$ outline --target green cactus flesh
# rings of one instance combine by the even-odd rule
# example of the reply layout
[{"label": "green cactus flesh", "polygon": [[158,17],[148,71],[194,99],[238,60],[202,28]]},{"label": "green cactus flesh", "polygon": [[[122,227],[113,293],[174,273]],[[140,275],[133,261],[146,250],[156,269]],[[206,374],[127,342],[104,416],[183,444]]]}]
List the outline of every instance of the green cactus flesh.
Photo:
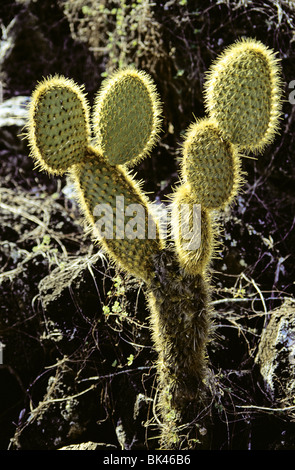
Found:
[{"label": "green cactus flesh", "polygon": [[160,108],[159,99],[154,85],[151,79],[146,73],[132,69],[123,69],[114,74],[103,83],[94,103],[93,126],[98,146],[112,165],[119,164],[135,164],[147,155],[157,139],[160,122]]},{"label": "green cactus flesh", "polygon": [[40,83],[33,94],[29,112],[28,134],[29,142],[31,149],[31,155],[38,165],[43,169],[50,173],[57,174],[62,174],[73,164],[78,163],[85,150],[89,140],[90,133],[88,104],[81,88],[76,85],[72,80],[63,77],[55,76],[55,77],[47,79]]}]

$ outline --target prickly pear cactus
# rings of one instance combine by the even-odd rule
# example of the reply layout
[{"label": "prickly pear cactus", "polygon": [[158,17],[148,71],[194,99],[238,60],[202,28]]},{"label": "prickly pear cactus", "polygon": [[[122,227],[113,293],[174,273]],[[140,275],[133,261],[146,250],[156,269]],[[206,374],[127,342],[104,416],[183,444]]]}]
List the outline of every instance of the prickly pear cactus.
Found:
[{"label": "prickly pear cactus", "polygon": [[[146,282],[153,342],[158,353],[158,390],[156,407],[160,431],[160,445],[165,449],[194,447],[203,438],[196,417],[208,404],[207,396],[210,375],[206,354],[206,347],[210,334],[210,291],[210,264],[218,249],[218,228],[213,214],[233,202],[243,182],[241,167],[242,150],[260,151],[273,140],[278,128],[281,100],[279,65],[274,53],[255,40],[247,39],[230,46],[214,63],[205,83],[204,92],[207,115],[189,126],[183,143],[180,182],[171,197],[171,231],[168,245],[161,231],[161,225],[149,200],[125,165],[133,165],[149,154],[158,137],[160,126],[160,102],[153,82],[147,74],[130,68],[117,72],[104,82],[95,100],[92,118],[92,127],[96,137],[95,143],[91,144],[89,108],[83,89],[70,80],[62,77],[51,77],[40,84],[32,95],[28,133],[32,156],[41,169],[57,175],[69,170],[75,182],[80,206],[102,247],[117,265]],[[130,211],[140,213],[136,219],[130,219]]]},{"label": "prickly pear cactus", "polygon": [[218,239],[219,227],[210,210],[200,205],[199,200],[192,192],[191,185],[185,182],[176,189],[173,195],[171,203],[171,219],[172,233],[179,264],[187,274],[193,275],[198,274],[206,274],[212,258],[218,254]]}]

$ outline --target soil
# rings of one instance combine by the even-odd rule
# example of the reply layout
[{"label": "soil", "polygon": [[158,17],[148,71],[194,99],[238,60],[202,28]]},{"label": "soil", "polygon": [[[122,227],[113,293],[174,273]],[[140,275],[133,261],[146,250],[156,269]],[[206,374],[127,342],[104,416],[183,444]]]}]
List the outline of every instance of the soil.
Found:
[{"label": "soil", "polygon": [[[154,407],[156,383],[156,358],[151,339],[144,285],[112,265],[93,239],[76,204],[71,183],[66,176],[53,178],[35,169],[26,140],[20,136],[27,119],[23,112],[36,83],[49,74],[62,74],[84,85],[91,103],[105,75],[122,62],[134,64],[152,75],[162,99],[164,121],[160,141],[152,155],[135,169],[151,199],[164,201],[178,180],[180,145],[183,133],[194,117],[204,115],[202,90],[205,73],[213,59],[226,47],[242,36],[257,38],[277,52],[282,64],[285,96],[280,134],[259,158],[243,158],[243,169],[247,174],[247,181],[234,206],[220,215],[224,230],[222,255],[212,265],[214,335],[208,347],[210,366],[215,377],[216,389],[211,405],[210,450],[295,450],[294,397],[281,389],[274,395],[269,390],[256,360],[260,341],[273,312],[288,305],[288,315],[294,310],[295,182],[295,105],[291,98],[291,83],[295,78],[295,10],[293,2],[247,1],[199,1],[197,10],[191,1],[176,1],[123,3],[123,20],[119,20],[119,1],[103,2],[99,12],[93,1],[4,0],[0,7],[1,28],[0,71],[2,104],[0,110],[0,359],[0,450],[50,450],[89,442],[99,449],[158,449],[158,430]],[[283,359],[276,371],[285,383],[294,381],[293,371]],[[139,30],[143,46],[131,47],[127,37]],[[136,7],[142,22],[131,12]],[[143,5],[150,5],[150,9],[142,12]],[[122,33],[122,24],[131,29]]]}]

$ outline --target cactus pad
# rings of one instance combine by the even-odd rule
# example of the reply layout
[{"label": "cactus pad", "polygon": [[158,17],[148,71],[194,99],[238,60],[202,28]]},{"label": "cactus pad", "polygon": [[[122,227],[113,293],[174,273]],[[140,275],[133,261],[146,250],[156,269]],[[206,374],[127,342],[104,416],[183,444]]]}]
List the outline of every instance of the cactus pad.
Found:
[{"label": "cactus pad", "polygon": [[205,93],[206,109],[210,116],[216,119],[224,136],[234,144],[238,144],[243,149],[255,152],[261,152],[267,144],[272,142],[277,131],[280,117],[281,101],[281,89],[280,68],[274,52],[258,41],[250,39],[244,39],[237,42],[226,49],[215,62],[212,66],[205,83]]},{"label": "cactus pad", "polygon": [[[158,224],[153,218],[150,210],[148,201],[140,189],[139,185],[124,168],[112,166],[98,150],[89,145],[86,158],[71,170],[76,184],[76,188],[80,204],[88,222],[90,223],[99,242],[116,264],[127,271],[149,283],[150,278],[153,274],[152,265],[152,256],[162,248],[159,231]],[[101,216],[99,209],[104,208],[109,209],[110,221],[110,227],[114,229],[107,238],[100,231],[99,221]],[[134,226],[135,230],[134,237],[132,221],[137,216],[133,214],[133,210],[137,211],[138,219]]]},{"label": "cactus pad", "polygon": [[193,194],[195,195],[195,202],[200,204],[207,209],[216,209],[221,208],[230,202],[236,194],[241,183],[240,172],[240,163],[236,148],[229,142],[223,139],[220,131],[215,121],[205,118],[192,124],[188,128],[183,146],[182,175],[183,179],[189,183]]},{"label": "cactus pad", "polygon": [[97,140],[97,144],[103,153],[112,165],[119,164],[134,164],[147,156],[157,139],[160,123],[160,108],[159,99],[154,85],[151,78],[144,72],[133,69],[124,69],[115,73],[104,81],[94,103],[93,126]]},{"label": "cactus pad", "polygon": [[[238,42],[226,50],[212,67],[205,85],[205,99],[208,116],[191,124],[187,130],[182,150],[180,183],[171,197],[171,219],[162,207],[156,216],[149,200],[126,167],[137,163],[149,153],[158,136],[160,123],[160,108],[159,99],[152,80],[146,73],[129,68],[118,71],[105,81],[95,99],[92,120],[93,130],[96,137],[95,147],[90,144],[90,130],[88,105],[82,89],[71,80],[56,76],[41,83],[33,94],[28,125],[28,135],[32,156],[41,168],[53,173],[60,174],[69,169],[75,183],[78,200],[95,238],[116,265],[146,283],[154,345],[159,357],[157,365],[159,393],[153,404],[160,411],[161,427],[160,443],[166,449],[184,448],[202,440],[203,433],[199,432],[196,417],[208,415],[203,412],[211,406],[206,396],[211,379],[208,370],[206,345],[210,336],[211,295],[209,262],[219,250],[217,239],[219,228],[212,211],[223,209],[234,200],[243,181],[240,159],[242,149],[260,151],[273,139],[278,127],[281,103],[281,86],[278,62],[273,52],[259,42],[247,39]],[[165,239],[164,222],[168,231],[168,244]]]},{"label": "cactus pad", "polygon": [[78,162],[82,158],[88,143],[90,133],[88,104],[83,93],[83,88],[75,84],[72,80],[59,76],[50,77],[39,84],[34,91],[29,109],[28,138],[31,149],[31,155],[37,164],[43,169],[50,173],[57,174],[62,174],[72,165]]}]

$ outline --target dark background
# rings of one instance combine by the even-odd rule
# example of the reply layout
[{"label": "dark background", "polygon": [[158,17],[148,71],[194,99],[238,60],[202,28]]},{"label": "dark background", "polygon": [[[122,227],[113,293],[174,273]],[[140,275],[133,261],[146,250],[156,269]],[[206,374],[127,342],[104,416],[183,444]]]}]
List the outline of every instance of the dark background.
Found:
[{"label": "dark background", "polygon": [[[103,448],[152,449],[157,446],[157,430],[152,407],[155,391],[155,358],[148,328],[148,315],[142,284],[111,267],[84,228],[84,222],[72,196],[72,190],[66,177],[52,178],[34,168],[26,140],[20,137],[25,120],[25,107],[36,84],[48,75],[62,74],[84,85],[91,104],[103,78],[119,67],[132,64],[150,74],[155,82],[163,103],[163,123],[160,141],[150,156],[135,169],[151,199],[165,200],[177,182],[180,148],[184,131],[195,118],[204,116],[203,89],[204,75],[211,63],[224,48],[243,36],[255,38],[276,51],[283,67],[284,99],[280,134],[258,159],[243,158],[243,169],[247,174],[247,182],[232,209],[222,214],[224,248],[221,257],[213,261],[213,277],[216,333],[208,351],[218,385],[212,408],[213,423],[211,449],[295,449],[293,411],[266,411],[281,406],[288,397],[270,397],[255,367],[255,357],[261,333],[272,311],[294,296],[294,184],[295,104],[289,101],[290,82],[295,79],[295,10],[292,2],[240,1],[215,2],[210,0],[153,2],[143,1],[16,1],[2,0],[0,7],[1,35],[0,67],[3,101],[0,114],[0,339],[4,344],[3,363],[0,367],[0,449],[54,449],[74,443],[93,441]],[[287,373],[282,364],[282,376]]]}]

